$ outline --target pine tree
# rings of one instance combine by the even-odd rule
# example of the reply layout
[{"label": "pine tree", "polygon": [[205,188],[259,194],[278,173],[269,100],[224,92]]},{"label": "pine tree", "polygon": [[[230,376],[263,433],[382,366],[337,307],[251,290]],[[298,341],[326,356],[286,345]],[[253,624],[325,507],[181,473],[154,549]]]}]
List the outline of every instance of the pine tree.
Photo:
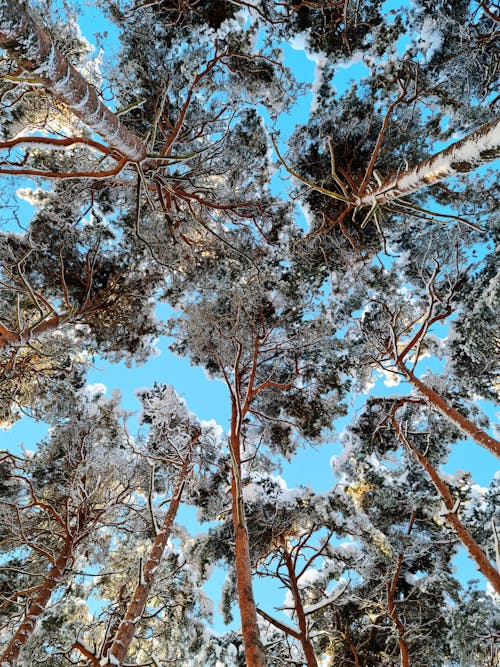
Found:
[{"label": "pine tree", "polygon": [[[446,476],[442,467],[458,440],[468,436],[497,456],[500,447],[476,398],[497,399],[496,193],[493,173],[483,167],[498,155],[496,11],[484,2],[419,0],[386,13],[382,2],[189,2],[97,2],[119,33],[116,60],[102,73],[69,10],[0,0],[1,98],[0,170],[7,198],[14,189],[36,209],[28,222],[6,206],[0,240],[0,413],[6,428],[25,413],[49,423],[52,431],[33,453],[4,452],[0,464],[2,572],[0,580],[3,654],[6,664],[177,664],[182,667],[287,665],[492,666],[498,630],[491,595],[470,585],[466,590],[452,574],[452,561],[460,540],[496,591],[499,557],[498,479],[480,489],[467,473]],[[153,352],[157,336],[169,332],[172,350],[226,384],[229,432],[194,418],[165,377],[140,394],[144,433],[131,437],[117,400],[84,388],[90,359],[143,363]],[[343,433],[332,489],[321,495],[308,488],[289,489],[278,473],[298,449],[329,440],[334,422],[361,393],[368,393],[378,373],[405,388],[392,397],[371,395]],[[276,132],[301,89],[285,64],[283,42],[292,40],[318,61],[311,108],[286,143]],[[224,616],[238,600],[242,631],[213,632],[211,604],[202,588],[215,562],[225,567]],[[183,503],[194,506],[211,529],[197,537],[174,522]],[[358,62],[365,73],[339,93],[333,87],[340,68]],[[255,599],[255,576],[284,585],[269,601]],[[281,166],[292,178],[289,202],[273,177]],[[158,300],[173,310],[166,326],[154,316]],[[308,228],[298,223],[294,201],[300,201]]]},{"label": "pine tree", "polygon": [[[2,649],[1,659],[4,664],[13,665],[33,634],[55,591],[74,577],[73,568],[83,547],[99,540],[100,534],[111,520],[117,521],[120,514],[126,511],[127,503],[134,491],[132,484],[119,480],[122,475],[126,480],[133,470],[133,459],[127,456],[126,437],[118,420],[116,400],[105,399],[97,394],[81,392],[79,396],[74,396],[73,411],[74,423],[61,424],[55,427],[48,442],[43,445],[34,456],[17,457],[6,452],[2,459],[6,478],[17,487],[17,498],[2,500],[3,543],[15,562],[24,551],[24,561],[29,569],[28,583],[23,590],[11,590],[6,599],[7,612],[12,615],[8,623],[14,632]],[[17,611],[20,599],[24,602],[25,613]]]},{"label": "pine tree", "polygon": [[63,57],[50,37],[18,3],[12,3],[5,0],[0,6],[0,44],[23,69],[29,72],[35,81],[40,83],[58,98],[92,130],[97,132],[116,149],[130,160],[137,161],[144,159],[146,152],[143,143],[123,126],[118,118],[101,102],[96,91],[67,60]]}]

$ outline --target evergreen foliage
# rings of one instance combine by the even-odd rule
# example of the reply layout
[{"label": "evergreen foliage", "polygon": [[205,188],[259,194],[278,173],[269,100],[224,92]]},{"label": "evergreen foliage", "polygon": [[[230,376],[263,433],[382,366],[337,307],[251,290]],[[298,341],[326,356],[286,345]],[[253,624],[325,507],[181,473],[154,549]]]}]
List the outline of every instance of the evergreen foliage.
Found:
[{"label": "evergreen foliage", "polygon": [[[483,0],[416,1],[390,9],[380,0],[219,0],[95,0],[117,37],[97,58],[79,28],[76,3],[0,1],[0,170],[2,201],[0,247],[0,427],[10,429],[20,418],[48,424],[48,436],[24,449],[0,451],[0,667],[148,665],[156,667],[494,667],[499,665],[500,476],[482,488],[468,470],[450,471],[448,458],[461,447],[500,455],[489,417],[499,393],[498,189],[490,163],[500,154],[498,111],[498,7]],[[131,366],[148,361],[167,338],[170,350],[225,386],[229,429],[196,417],[176,389],[176,378],[158,375],[153,386],[135,390],[142,407],[137,423],[121,406],[121,393],[88,383],[87,373],[96,359]],[[286,468],[299,454],[334,442],[341,447],[331,459],[331,488],[321,492],[304,483],[289,487]],[[298,84],[301,72],[287,64],[287,42],[317,61],[314,84]],[[468,582],[453,560],[462,547],[484,579]],[[311,92],[312,106],[292,130],[287,115],[304,92]],[[225,576],[219,612],[210,588],[214,567]],[[363,73],[338,92],[335,76],[356,64]],[[195,508],[202,532],[182,515]],[[348,423],[338,437],[334,429],[340,416]]]}]

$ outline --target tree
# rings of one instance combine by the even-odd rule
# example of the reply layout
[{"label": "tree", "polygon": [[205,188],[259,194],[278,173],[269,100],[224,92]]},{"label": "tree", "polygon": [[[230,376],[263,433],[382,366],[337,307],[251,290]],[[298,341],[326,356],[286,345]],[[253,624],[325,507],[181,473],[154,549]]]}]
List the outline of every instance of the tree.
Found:
[{"label": "tree", "polygon": [[15,499],[2,500],[3,548],[12,553],[14,567],[19,553],[28,551],[27,560],[29,571],[24,590],[11,590],[5,601],[9,613],[8,625],[17,625],[10,640],[2,648],[1,659],[4,664],[14,665],[21,651],[29,641],[55,590],[67,582],[83,545],[99,540],[99,534],[111,519],[118,523],[133,492],[132,486],[119,480],[120,476],[128,477],[133,469],[133,460],[127,460],[125,435],[118,422],[116,401],[104,399],[97,394],[84,393],[75,399],[74,412],[75,424],[63,424],[53,430],[50,441],[33,456],[21,458],[5,452],[2,458],[7,483],[19,487]]},{"label": "tree", "polygon": [[[271,447],[287,456],[293,451],[292,426],[301,430],[306,437],[318,438],[338,409],[336,403],[343,392],[337,374],[330,365],[337,352],[329,322],[320,316],[306,321],[302,320],[304,311],[297,299],[299,286],[291,275],[283,276],[272,246],[267,253],[262,243],[256,245],[250,234],[239,233],[233,236],[232,249],[215,251],[205,267],[203,284],[196,284],[195,297],[183,305],[183,316],[174,321],[175,350],[184,353],[224,380],[228,388],[231,408],[231,428],[228,442],[232,465],[232,512],[238,592],[247,660],[250,665],[261,665],[264,660],[260,644],[255,603],[252,595],[250,545],[242,490],[244,471],[257,455],[262,439],[267,440]],[[235,254],[233,248],[246,257],[249,264],[246,276],[240,275],[235,281]],[[309,371],[322,355],[324,368],[313,377]],[[266,278],[261,282],[259,267],[266,265]],[[276,401],[275,393],[284,393],[282,400]],[[207,324],[213,333],[207,339],[206,330]]]},{"label": "tree", "polygon": [[[70,6],[46,5],[48,11],[0,0],[1,106],[0,172],[6,197],[20,197],[35,210],[21,214],[6,206],[0,236],[0,412],[5,428],[26,413],[52,426],[35,453],[6,452],[0,464],[2,566],[0,586],[5,661],[25,667],[35,664],[177,664],[181,667],[319,666],[493,665],[496,622],[490,595],[453,577],[452,560],[461,541],[494,589],[498,590],[498,479],[480,488],[467,473],[445,474],[445,461],[460,439],[470,437],[497,456],[500,447],[476,398],[496,399],[496,193],[493,172],[475,168],[493,160],[498,151],[495,87],[498,16],[484,1],[416,2],[387,12],[382,2],[172,1],[95,3],[117,29],[115,65],[110,66],[105,36],[102,64],[80,32]],[[172,350],[226,385],[229,430],[196,419],[163,376],[151,389],[140,390],[143,431],[133,437],[132,416],[119,408],[117,400],[85,389],[85,373],[93,360],[144,362],[165,342],[166,333]],[[323,493],[286,485],[287,467],[299,449],[330,442],[337,417],[359,405],[359,394],[370,394],[338,440],[342,451],[333,461],[332,488]],[[238,601],[242,631],[214,632],[210,600],[203,588],[214,562],[226,569],[222,608],[227,619]],[[288,68],[285,41],[306,49],[317,62],[315,86],[299,86]],[[311,92],[313,103],[289,138],[284,116],[303,89]],[[176,523],[182,505],[191,505],[210,526],[202,535]],[[356,62],[363,74],[339,91],[337,73]],[[290,202],[274,177],[282,165],[293,177]],[[265,580],[270,599],[256,599],[255,576]],[[378,376],[404,386],[378,394]],[[166,325],[155,317],[159,301],[170,309]],[[471,642],[474,624],[481,629],[482,644]],[[298,218],[297,199],[307,219]]]},{"label": "tree", "polygon": [[459,284],[459,277],[452,279],[449,275],[439,286],[438,279],[440,268],[439,263],[435,259],[435,269],[428,276],[426,301],[425,308],[410,299],[393,306],[374,298],[367,310],[361,326],[369,346],[371,359],[384,368],[400,374],[414,386],[418,393],[455,426],[494,454],[500,457],[500,443],[486,432],[475,424],[446,400],[432,387],[422,381],[416,374],[416,367],[426,347],[426,337],[434,324],[444,320],[453,312],[453,300]]},{"label": "tree", "polygon": [[[152,517],[155,539],[150,552],[142,567],[140,578],[125,612],[117,628],[108,641],[109,647],[103,654],[110,664],[123,664],[135,632],[135,627],[142,616],[154,581],[155,573],[159,566],[169,539],[173,522],[180,506],[182,491],[188,480],[194,465],[195,448],[200,448],[199,440],[202,435],[202,429],[192,421],[184,406],[171,388],[154,387],[151,392],[144,392],[141,396],[145,408],[142,419],[151,423],[150,442],[147,447],[153,460],[178,469],[168,509],[161,526],[157,526],[154,513]],[[95,657],[96,665],[101,662]]]},{"label": "tree", "polygon": [[88,83],[82,76],[61,54],[47,33],[40,28],[28,12],[24,11],[18,3],[12,3],[5,0],[0,6],[0,44],[19,65],[23,69],[29,72],[35,82],[39,82],[59,99],[91,129],[98,133],[125,157],[130,160],[139,162],[145,158],[146,154],[145,146],[139,138],[133,135],[101,101],[94,87]]},{"label": "tree", "polygon": [[370,206],[381,205],[416,191],[452,175],[470,171],[497,158],[500,153],[500,120],[496,119],[478,129],[472,134],[424,161],[412,170],[400,174],[387,180],[376,188],[365,194],[358,195],[355,204],[359,206],[369,205]]}]

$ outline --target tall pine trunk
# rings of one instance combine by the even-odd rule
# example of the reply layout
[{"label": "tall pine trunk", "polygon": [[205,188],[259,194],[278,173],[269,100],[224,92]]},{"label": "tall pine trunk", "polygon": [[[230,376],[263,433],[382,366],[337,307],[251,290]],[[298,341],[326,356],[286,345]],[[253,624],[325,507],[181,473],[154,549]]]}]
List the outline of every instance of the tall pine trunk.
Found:
[{"label": "tall pine trunk", "polygon": [[[398,635],[398,643],[400,651],[400,667],[410,667],[410,658],[409,647],[406,638],[406,629],[397,611],[395,596],[397,590],[397,586],[400,575],[404,557],[404,551],[401,551],[398,556],[396,567],[392,580],[387,585],[387,606],[390,617],[396,628]],[[414,510],[411,517],[408,530],[407,535],[411,533],[416,514]]]},{"label": "tall pine trunk", "polygon": [[476,564],[479,570],[487,579],[491,584],[497,593],[500,594],[500,574],[490,562],[486,555],[457,515],[457,509],[452,495],[448,487],[443,481],[437,471],[426,456],[414,445],[407,439],[398,421],[392,416],[391,423],[399,439],[411,454],[418,460],[429,476],[433,484],[444,503],[448,511],[445,516],[447,520],[453,528],[471,558]]},{"label": "tall pine trunk", "polygon": [[161,528],[156,537],[152,548],[125,614],[119,625],[108,652],[104,657],[109,665],[121,666],[125,660],[130,645],[134,637],[136,624],[142,617],[155,577],[156,572],[161,562],[171,532],[172,526],[178,511],[185,482],[189,474],[193,447],[199,438],[200,432],[198,432],[191,441],[188,452],[179,472],[175,489]]},{"label": "tall pine trunk", "polygon": [[231,485],[232,497],[232,513],[235,545],[234,550],[236,568],[237,588],[246,661],[246,667],[265,667],[266,659],[261,640],[257,619],[257,611],[253,593],[252,572],[250,556],[249,539],[243,502],[241,480],[241,443],[237,425],[236,407],[233,400],[232,408],[230,446],[232,462],[232,481]]},{"label": "tall pine trunk", "polygon": [[428,186],[454,175],[469,172],[495,159],[500,156],[500,119],[495,119],[479,128],[471,134],[422,162],[412,169],[393,176],[372,191],[355,198],[355,206],[372,206],[376,204],[382,205],[389,203],[393,200],[421,190]]},{"label": "tall pine trunk", "polygon": [[32,78],[65,104],[89,129],[97,133],[111,146],[131,161],[141,162],[146,156],[146,149],[142,141],[132,133],[120,122],[119,118],[102,103],[94,86],[88,83],[82,75],[61,54],[50,37],[35,21],[17,0],[0,0],[0,47],[5,49],[10,57],[29,73]]},{"label": "tall pine trunk", "polygon": [[464,433],[469,436],[482,446],[498,457],[500,457],[500,442],[475,425],[475,424],[450,405],[434,390],[426,385],[409,370],[402,362],[398,362],[397,367],[405,376],[408,380],[428,402],[431,406],[457,427]]},{"label": "tall pine trunk", "polygon": [[0,655],[0,665],[12,667],[14,666],[19,656],[32,634],[38,621],[39,621],[47,606],[54,591],[63,579],[64,572],[73,558],[73,551],[74,543],[72,538],[68,537],[57,559],[53,564],[39,590],[33,599],[26,613],[24,618],[14,635]]}]

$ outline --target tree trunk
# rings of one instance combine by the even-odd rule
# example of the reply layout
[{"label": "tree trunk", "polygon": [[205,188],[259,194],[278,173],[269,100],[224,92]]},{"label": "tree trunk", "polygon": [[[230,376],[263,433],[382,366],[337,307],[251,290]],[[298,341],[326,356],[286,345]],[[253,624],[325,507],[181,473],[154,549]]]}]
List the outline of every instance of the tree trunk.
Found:
[{"label": "tree trunk", "polygon": [[98,134],[115,149],[130,160],[137,162],[142,161],[146,156],[146,149],[142,141],[132,133],[120,122],[119,118],[102,103],[95,88],[62,56],[50,37],[34,20],[29,13],[22,8],[21,3],[15,0],[0,0],[0,46],[25,70],[30,72],[30,76],[66,105],[88,128]]},{"label": "tree trunk", "polygon": [[420,463],[426,471],[444,503],[448,511],[446,518],[455,531],[459,539],[465,547],[481,573],[485,576],[492,585],[496,592],[500,594],[500,573],[491,565],[490,561],[459,518],[456,511],[455,502],[449,489],[440,476],[438,472],[424,454],[406,438],[398,421],[393,417],[391,420],[392,425],[398,437],[403,444]]},{"label": "tree trunk", "polygon": [[248,535],[241,486],[241,451],[240,440],[236,426],[237,422],[236,407],[233,400],[232,412],[230,444],[232,463],[232,513],[234,530],[236,571],[238,596],[246,661],[246,667],[265,667],[266,660],[260,636],[257,619],[257,611],[253,593],[252,576]]},{"label": "tree trunk", "polygon": [[51,596],[55,589],[62,580],[64,571],[73,557],[73,539],[68,539],[65,543],[63,548],[59,556],[50,570],[40,589],[32,601],[24,618],[13,637],[9,642],[0,656],[0,664],[2,667],[6,666],[13,667],[22,650],[32,634],[36,625],[50,600]]},{"label": "tree trunk", "polygon": [[496,456],[500,458],[500,442],[481,429],[450,405],[434,390],[426,385],[418,378],[400,361],[397,365],[398,369],[403,373],[408,380],[429,403],[441,414],[455,425],[464,433],[472,438],[479,444],[487,449]]},{"label": "tree trunk", "polygon": [[297,622],[299,629],[299,638],[305,655],[307,667],[318,667],[317,661],[313,647],[308,637],[308,632],[305,612],[303,606],[297,579],[291,555],[286,549],[286,543],[284,546],[284,558],[290,580],[291,590],[294,601],[294,606],[297,617]]},{"label": "tree trunk", "polygon": [[[398,643],[400,651],[400,667],[410,667],[410,658],[409,647],[405,637],[406,633],[405,627],[397,612],[396,603],[394,599],[403,563],[404,555],[404,551],[401,551],[398,556],[396,567],[392,580],[387,586],[387,604],[389,616],[395,625],[398,633]],[[411,534],[416,514],[415,510],[411,516],[407,533],[408,537]]]},{"label": "tree trunk", "polygon": [[454,175],[471,171],[497,158],[500,154],[500,119],[496,119],[482,126],[468,136],[420,163],[414,168],[394,176],[372,191],[354,199],[355,206],[372,206],[376,204],[387,204],[393,200],[423,189],[428,186]]},{"label": "tree trunk", "polygon": [[121,666],[125,660],[130,644],[134,637],[136,624],[141,618],[154,581],[156,572],[161,562],[171,532],[171,528],[179,508],[183,489],[188,474],[191,461],[192,448],[200,436],[199,431],[191,442],[189,452],[184,460],[178,476],[177,483],[160,531],[155,538],[153,546],[124,617],[120,623],[108,653],[104,658],[108,660],[107,665]]}]

